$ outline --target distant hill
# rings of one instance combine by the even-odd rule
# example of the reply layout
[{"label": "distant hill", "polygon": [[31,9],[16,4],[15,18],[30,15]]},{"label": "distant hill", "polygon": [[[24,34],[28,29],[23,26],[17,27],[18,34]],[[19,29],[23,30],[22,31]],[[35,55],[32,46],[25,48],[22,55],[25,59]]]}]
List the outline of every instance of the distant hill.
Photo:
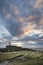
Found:
[{"label": "distant hill", "polygon": [[0,52],[8,52],[19,51],[34,51],[31,49],[25,48],[14,46],[11,45],[9,46],[9,45],[5,47],[7,48],[0,48]]}]

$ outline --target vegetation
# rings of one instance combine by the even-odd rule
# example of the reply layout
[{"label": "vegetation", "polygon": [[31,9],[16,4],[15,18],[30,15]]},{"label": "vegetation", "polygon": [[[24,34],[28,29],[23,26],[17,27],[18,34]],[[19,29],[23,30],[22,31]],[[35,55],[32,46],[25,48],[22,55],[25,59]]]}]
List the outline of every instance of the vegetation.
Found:
[{"label": "vegetation", "polygon": [[[11,46],[6,46],[6,48],[0,48],[0,53],[1,51],[0,56],[0,63],[5,62],[3,61],[7,61],[10,62],[6,65],[43,65],[43,51],[38,51],[30,49],[24,48],[13,46],[9,45]],[[3,65],[5,65],[4,63]],[[2,64],[1,63],[1,65],[2,65]]]},{"label": "vegetation", "polygon": [[9,52],[20,51],[29,51],[33,49],[24,48],[15,46],[8,45],[8,46],[5,47],[7,48],[0,48],[0,52]]},{"label": "vegetation", "polygon": [[9,61],[8,65],[43,65],[43,52],[42,51],[38,52],[40,51],[17,51],[15,52],[4,52],[0,53],[0,62],[5,61],[5,60]]}]

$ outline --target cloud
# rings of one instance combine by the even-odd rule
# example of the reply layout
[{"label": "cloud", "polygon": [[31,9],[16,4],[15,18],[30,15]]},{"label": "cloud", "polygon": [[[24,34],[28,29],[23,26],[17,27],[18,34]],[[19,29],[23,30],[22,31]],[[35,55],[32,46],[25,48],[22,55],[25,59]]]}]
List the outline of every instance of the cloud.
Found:
[{"label": "cloud", "polygon": [[1,34],[6,34],[10,35],[10,34],[6,28],[4,27],[6,26],[0,25],[0,34],[3,35]]},{"label": "cloud", "polygon": [[7,14],[3,17],[8,18],[12,17],[11,16],[11,14]]},{"label": "cloud", "polygon": [[36,44],[36,42],[32,41],[28,41],[29,44]]},{"label": "cloud", "polygon": [[8,46],[8,42],[1,42],[0,44],[0,48],[5,48],[6,46],[7,44]]},{"label": "cloud", "polygon": [[32,33],[32,27],[31,23],[23,23],[22,25],[21,23],[21,28],[20,29],[22,32],[21,36],[23,36],[23,37],[30,33],[31,31]]},{"label": "cloud", "polygon": [[16,45],[14,46],[22,47],[23,42],[22,44],[22,42],[18,42],[14,41],[16,42],[11,42],[11,45]]},{"label": "cloud", "polygon": [[16,8],[18,7],[14,7],[13,10],[14,14],[18,15],[19,13],[20,15],[20,11]]},{"label": "cloud", "polygon": [[36,0],[33,6],[36,7],[42,7],[43,6],[42,1],[43,3],[43,0]]},{"label": "cloud", "polygon": [[[21,38],[25,37],[26,36],[31,33],[35,33],[36,31],[36,34],[39,34],[40,31],[38,30],[43,30],[43,19],[42,15],[43,13],[40,11],[43,10],[36,7],[39,7],[40,3],[41,5],[42,0],[41,1],[37,0],[30,0],[32,1],[28,0],[27,1],[25,0],[22,1],[22,0],[19,1],[19,0],[18,1],[12,0],[11,1],[9,0],[6,1],[6,0],[3,1],[2,0],[0,4],[1,6],[0,10],[1,16],[1,17],[5,22],[4,21],[5,25],[5,26],[11,34],[11,35],[15,37],[15,36]],[[25,2],[25,3],[24,4],[24,2]],[[3,25],[4,25],[4,24],[3,23]],[[39,32],[38,33],[38,31],[39,31]]]},{"label": "cloud", "polygon": [[21,23],[25,22],[25,18],[21,17],[17,17],[17,21]]}]

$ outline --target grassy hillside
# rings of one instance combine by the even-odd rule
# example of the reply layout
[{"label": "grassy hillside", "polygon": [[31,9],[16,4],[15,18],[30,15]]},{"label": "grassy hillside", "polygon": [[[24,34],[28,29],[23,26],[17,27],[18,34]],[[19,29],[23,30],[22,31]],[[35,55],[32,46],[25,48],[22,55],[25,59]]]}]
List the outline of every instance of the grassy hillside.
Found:
[{"label": "grassy hillside", "polygon": [[8,65],[43,65],[43,52],[35,51],[15,51],[17,52],[12,52],[0,53],[0,62],[7,60],[9,61]]},{"label": "grassy hillside", "polygon": [[7,45],[9,46],[6,46],[6,48],[0,48],[0,52],[9,52],[20,51],[29,51],[33,49],[24,48],[15,46],[9,45],[11,46]]}]

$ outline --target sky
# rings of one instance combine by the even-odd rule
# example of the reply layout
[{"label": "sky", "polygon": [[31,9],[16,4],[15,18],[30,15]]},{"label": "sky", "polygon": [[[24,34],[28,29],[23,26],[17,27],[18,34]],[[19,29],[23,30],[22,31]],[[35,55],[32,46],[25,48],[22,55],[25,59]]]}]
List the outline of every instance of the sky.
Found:
[{"label": "sky", "polygon": [[[11,43],[13,45],[19,46],[27,48],[43,48],[43,0],[0,0],[0,47],[4,47],[9,44],[8,41],[11,41]],[[10,40],[14,40],[12,41]]]}]

